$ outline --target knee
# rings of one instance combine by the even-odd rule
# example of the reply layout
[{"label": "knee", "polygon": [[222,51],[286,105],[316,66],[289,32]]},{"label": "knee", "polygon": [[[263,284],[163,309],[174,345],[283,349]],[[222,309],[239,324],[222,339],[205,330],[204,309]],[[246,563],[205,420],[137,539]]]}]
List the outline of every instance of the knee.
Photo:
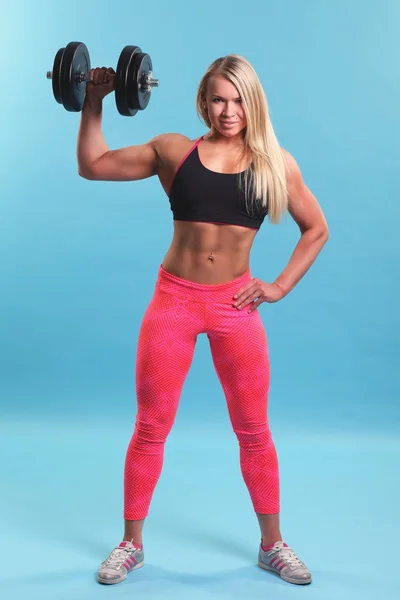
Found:
[{"label": "knee", "polygon": [[134,433],[132,438],[132,442],[138,445],[155,445],[164,444],[172,428],[174,421],[174,416],[162,411],[150,415],[142,416],[139,413],[136,421]]},{"label": "knee", "polygon": [[238,440],[240,447],[248,450],[257,451],[268,447],[273,444],[271,432],[268,423],[264,423],[257,425],[249,425],[248,427],[234,428],[234,431]]}]

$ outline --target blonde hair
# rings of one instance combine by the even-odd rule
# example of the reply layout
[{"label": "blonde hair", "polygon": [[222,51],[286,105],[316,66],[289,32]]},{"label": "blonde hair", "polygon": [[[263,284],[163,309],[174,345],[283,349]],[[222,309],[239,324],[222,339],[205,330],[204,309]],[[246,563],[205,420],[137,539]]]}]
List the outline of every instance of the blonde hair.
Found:
[{"label": "blonde hair", "polygon": [[[240,55],[233,54],[215,60],[209,67],[200,82],[196,97],[196,110],[201,120],[211,129],[211,124],[205,104],[208,84],[211,76],[219,75],[224,77],[236,87],[240,95],[247,120],[247,126],[244,131],[244,153],[252,157],[252,167],[245,172],[243,176],[247,210],[253,212],[256,202],[264,211],[268,210],[269,220],[273,223],[278,223],[283,213],[287,210],[288,204],[285,164],[282,150],[277,139],[270,119],[268,105],[266,96],[256,72],[249,62]],[[249,196],[253,200],[250,207],[248,203]]]}]

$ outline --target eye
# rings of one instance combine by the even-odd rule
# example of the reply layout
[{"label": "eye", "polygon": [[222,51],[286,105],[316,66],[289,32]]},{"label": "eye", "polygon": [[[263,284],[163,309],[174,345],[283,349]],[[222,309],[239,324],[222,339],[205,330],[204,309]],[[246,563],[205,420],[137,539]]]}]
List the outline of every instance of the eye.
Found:
[{"label": "eye", "polygon": [[237,103],[241,104],[242,103],[242,99],[240,98],[236,100],[236,104]]},{"label": "eye", "polygon": [[214,98],[212,101],[216,103],[220,102],[222,100],[219,98]]}]

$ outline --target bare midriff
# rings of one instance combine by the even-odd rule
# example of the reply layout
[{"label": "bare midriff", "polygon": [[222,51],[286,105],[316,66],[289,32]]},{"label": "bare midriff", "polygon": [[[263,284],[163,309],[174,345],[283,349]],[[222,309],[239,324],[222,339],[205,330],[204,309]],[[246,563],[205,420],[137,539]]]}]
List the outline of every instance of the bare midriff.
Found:
[{"label": "bare midriff", "polygon": [[169,249],[162,262],[162,267],[167,271],[181,278],[201,284],[215,285],[229,282],[243,275],[249,268],[249,261],[251,246],[258,230],[242,226],[186,221],[174,221],[174,235]]}]

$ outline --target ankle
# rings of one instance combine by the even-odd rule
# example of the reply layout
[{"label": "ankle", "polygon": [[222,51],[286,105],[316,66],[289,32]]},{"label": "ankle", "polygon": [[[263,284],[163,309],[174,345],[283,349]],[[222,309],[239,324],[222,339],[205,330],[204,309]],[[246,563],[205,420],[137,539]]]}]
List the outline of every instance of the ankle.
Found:
[{"label": "ankle", "polygon": [[281,535],[276,535],[278,536],[271,536],[263,537],[261,541],[262,548],[265,550],[273,547],[276,542],[279,541],[283,541]]},{"label": "ankle", "polygon": [[124,535],[122,542],[130,542],[135,546],[141,548],[143,547],[143,542],[141,537],[128,535]]}]

